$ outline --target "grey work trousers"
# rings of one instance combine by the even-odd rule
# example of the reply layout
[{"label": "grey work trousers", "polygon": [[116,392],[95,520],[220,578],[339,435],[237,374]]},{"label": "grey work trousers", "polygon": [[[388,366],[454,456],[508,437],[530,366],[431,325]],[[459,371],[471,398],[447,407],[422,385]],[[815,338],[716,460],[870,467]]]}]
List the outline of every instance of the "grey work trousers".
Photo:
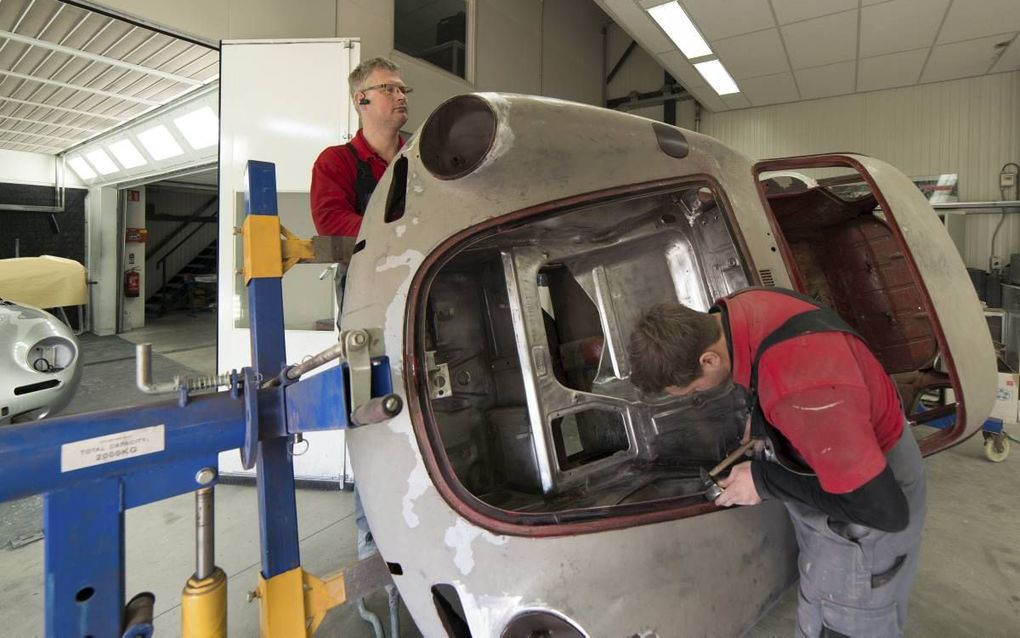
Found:
[{"label": "grey work trousers", "polygon": [[800,552],[798,568],[800,576],[796,632],[798,638],[838,637],[843,636],[877,638],[903,635],[910,593],[918,565],[921,537],[927,506],[927,486],[922,458],[909,426],[905,426],[901,438],[886,455],[887,462],[906,496],[910,513],[909,524],[905,530],[893,533],[833,520],[815,508],[796,502],[787,502],[786,506],[792,519]]}]

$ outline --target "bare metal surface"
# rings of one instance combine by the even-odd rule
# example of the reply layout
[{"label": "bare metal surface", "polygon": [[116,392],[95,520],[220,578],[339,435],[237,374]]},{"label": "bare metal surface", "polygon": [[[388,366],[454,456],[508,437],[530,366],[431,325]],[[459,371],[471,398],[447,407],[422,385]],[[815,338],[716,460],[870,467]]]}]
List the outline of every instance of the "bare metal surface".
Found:
[{"label": "bare metal surface", "polygon": [[338,358],[342,357],[344,352],[344,347],[342,343],[339,343],[299,363],[288,369],[287,376],[290,379],[298,379],[304,374]]},{"label": "bare metal surface", "polygon": [[136,385],[139,390],[148,394],[157,394],[177,392],[186,386],[189,391],[198,391],[212,389],[232,384],[230,374],[191,376],[175,375],[171,381],[154,382],[152,378],[151,367],[152,356],[150,343],[138,343],[136,347]]},{"label": "bare metal surface", "polygon": [[399,395],[394,394],[384,396],[371,399],[354,410],[351,415],[352,425],[361,426],[384,422],[397,415],[402,410],[403,402]]},{"label": "bare metal surface", "polygon": [[195,513],[196,535],[196,561],[195,578],[201,580],[211,576],[215,568],[215,544],[214,487],[205,487],[196,491]]},{"label": "bare metal surface", "polygon": [[[630,384],[626,344],[633,319],[647,304],[672,298],[705,310],[714,298],[753,283],[757,272],[774,285],[791,287],[791,275],[760,197],[751,160],[704,136],[685,130],[691,152],[681,160],[662,153],[647,119],[543,98],[482,94],[497,117],[494,141],[477,168],[455,179],[437,179],[423,166],[417,137],[400,151],[408,161],[406,210],[402,219],[385,224],[383,197],[371,200],[359,238],[366,247],[352,257],[342,324],[380,327],[391,359],[394,389],[417,403],[386,423],[352,430],[348,438],[367,515],[382,554],[403,568],[395,582],[423,635],[442,635],[431,588],[442,583],[455,589],[474,636],[496,636],[524,610],[551,610],[592,635],[675,635],[678,618],[689,636],[739,635],[754,623],[795,577],[795,544],[781,503],[708,512],[698,470],[714,466],[742,434],[742,390],[731,385],[691,400],[639,396]],[[950,269],[945,295],[956,288],[957,263],[939,262],[945,230],[925,223],[911,248],[932,283]],[[427,388],[425,352],[435,350],[437,362],[447,363],[453,396],[432,399]],[[891,167],[867,164],[894,193],[893,208],[917,189]],[[957,321],[946,321],[947,342],[962,358],[977,342]],[[476,231],[417,282],[427,258],[467,229]],[[514,521],[529,516],[557,523],[564,535],[545,536]],[[936,218],[921,202],[906,202],[905,226],[915,226],[915,215]],[[663,515],[630,523],[618,514],[621,507]],[[393,173],[386,173],[377,188],[388,193]],[[937,316],[956,312],[936,302]],[[921,240],[932,233],[943,235],[925,246]],[[577,445],[598,453],[576,456]],[[421,412],[424,431],[411,418]],[[410,325],[417,341],[406,344]],[[667,520],[684,512],[707,512]],[[982,412],[981,390],[974,411]]]},{"label": "bare metal surface", "polygon": [[[597,506],[629,497],[654,502],[654,472],[616,489],[592,489],[582,503],[567,486],[626,478],[619,468],[654,459],[672,436],[678,446],[692,423],[708,424],[713,409],[734,411],[739,399],[730,387],[699,406],[660,399],[642,406],[626,380],[628,325],[651,291],[676,298],[677,288],[704,308],[714,296],[747,284],[747,271],[770,268],[779,284],[789,283],[781,258],[763,238],[768,230],[748,160],[695,133],[685,132],[692,150],[683,161],[661,153],[649,120],[551,100],[485,95],[499,118],[492,151],[476,170],[460,179],[437,180],[421,165],[414,140],[401,152],[409,161],[406,212],[400,220],[384,225],[382,197],[371,201],[360,238],[367,246],[352,257],[342,326],[380,326],[393,367],[394,389],[405,393],[410,380],[403,353],[407,294],[423,258],[454,233],[500,215],[616,186],[682,178],[703,186],[699,173],[716,179],[741,223],[740,234],[757,240],[738,252],[734,232],[708,211],[684,210],[666,197],[589,207],[573,216],[548,217],[544,225],[524,226],[460,254],[461,264],[433,283],[434,303],[422,329],[437,336],[437,361],[448,365],[453,397],[434,400],[468,405],[443,412],[443,440],[451,463],[470,476],[470,467],[520,468],[520,481],[533,481],[532,488],[484,494],[510,507],[521,500],[524,507]],[[528,608],[557,610],[586,631],[601,635],[628,635],[653,630],[668,636],[681,616],[689,635],[735,634],[749,625],[794,577],[793,541],[783,509],[776,504],[602,532],[534,539],[486,531],[458,515],[434,486],[406,410],[386,423],[352,430],[348,439],[367,513],[382,554],[404,569],[394,580],[423,635],[442,635],[430,588],[443,582],[456,588],[474,636],[498,636],[515,615]],[[562,285],[587,300],[580,306],[607,338],[595,377],[569,388],[557,383],[542,318],[537,272],[557,260],[574,281]],[[611,426],[606,450],[617,446],[616,433],[624,432],[625,450],[563,472],[550,460],[555,446],[545,436],[552,420],[583,408],[600,410],[598,418],[622,419],[623,427]],[[663,496],[688,491],[692,502],[705,503],[694,466],[688,479],[670,482]],[[507,441],[503,449],[523,462],[501,464],[483,437]],[[746,603],[719,616],[704,611],[726,600]],[[661,226],[655,207],[672,208],[674,220]],[[640,278],[645,259],[663,276]],[[379,183],[379,192],[389,192],[389,172]]]}]

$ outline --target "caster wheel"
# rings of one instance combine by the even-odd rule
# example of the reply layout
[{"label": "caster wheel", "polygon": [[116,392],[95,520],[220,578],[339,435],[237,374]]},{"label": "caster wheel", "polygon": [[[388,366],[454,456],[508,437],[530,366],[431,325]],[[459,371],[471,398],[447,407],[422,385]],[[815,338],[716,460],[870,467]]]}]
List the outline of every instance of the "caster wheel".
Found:
[{"label": "caster wheel", "polygon": [[1004,461],[1008,457],[1010,450],[1010,442],[1008,438],[1002,435],[993,435],[986,438],[984,442],[984,448],[986,457],[991,461],[996,463]]}]

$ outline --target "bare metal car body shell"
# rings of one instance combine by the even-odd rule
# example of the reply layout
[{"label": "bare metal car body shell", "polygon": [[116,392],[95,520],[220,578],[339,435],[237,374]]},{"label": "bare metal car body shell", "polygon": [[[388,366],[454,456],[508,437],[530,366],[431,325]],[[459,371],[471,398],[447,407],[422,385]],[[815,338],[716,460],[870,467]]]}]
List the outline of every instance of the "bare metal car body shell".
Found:
[{"label": "bare metal car body shell", "polygon": [[[396,160],[379,183],[362,225],[358,249],[351,262],[341,324],[346,328],[381,328],[391,363],[395,391],[404,395],[408,409],[386,424],[354,429],[348,439],[366,512],[383,557],[399,569],[393,578],[424,636],[444,635],[432,588],[441,584],[454,588],[473,636],[500,636],[512,619],[529,610],[546,610],[591,635],[734,636],[747,629],[796,577],[796,547],[786,514],[780,502],[718,512],[709,504],[680,514],[667,509],[561,526],[517,526],[512,518],[488,516],[458,494],[429,438],[427,397],[421,396],[426,365],[413,341],[426,271],[461,239],[488,226],[517,224],[565,206],[653,188],[692,176],[711,182],[723,196],[753,284],[766,277],[777,286],[797,288],[788,247],[778,240],[775,221],[767,214],[755,170],[793,170],[812,162],[776,162],[758,167],[748,158],[707,136],[682,130],[688,149],[683,158],[664,153],[661,125],[637,116],[549,99],[499,94],[478,94],[497,119],[492,140],[480,165],[457,179],[439,179],[423,165],[421,130],[396,158],[406,158],[406,200],[400,219],[385,222]],[[971,328],[985,322],[961,260],[926,200],[902,173],[882,161],[845,154],[841,161],[859,165],[884,197],[883,203],[924,289],[927,307],[936,318],[939,346],[955,368],[954,387],[961,401],[956,428],[933,435],[922,446],[930,453],[976,432],[991,408],[995,384],[994,360],[988,336]]]},{"label": "bare metal car body shell", "polygon": [[20,420],[40,419],[58,412],[70,402],[79,383],[81,372],[78,343],[71,329],[51,314],[43,310],[0,300],[0,350],[3,354],[0,393],[0,425]]}]

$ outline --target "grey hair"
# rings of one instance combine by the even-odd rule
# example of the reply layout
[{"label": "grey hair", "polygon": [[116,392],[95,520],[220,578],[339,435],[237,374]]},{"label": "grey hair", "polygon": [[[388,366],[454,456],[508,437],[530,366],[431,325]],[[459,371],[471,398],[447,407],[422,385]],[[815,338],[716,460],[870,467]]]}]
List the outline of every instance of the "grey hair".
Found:
[{"label": "grey hair", "polygon": [[350,74],[348,79],[351,98],[353,99],[355,93],[360,89],[362,84],[373,71],[381,69],[393,72],[399,72],[400,70],[397,64],[386,58],[376,57],[361,62]]}]

